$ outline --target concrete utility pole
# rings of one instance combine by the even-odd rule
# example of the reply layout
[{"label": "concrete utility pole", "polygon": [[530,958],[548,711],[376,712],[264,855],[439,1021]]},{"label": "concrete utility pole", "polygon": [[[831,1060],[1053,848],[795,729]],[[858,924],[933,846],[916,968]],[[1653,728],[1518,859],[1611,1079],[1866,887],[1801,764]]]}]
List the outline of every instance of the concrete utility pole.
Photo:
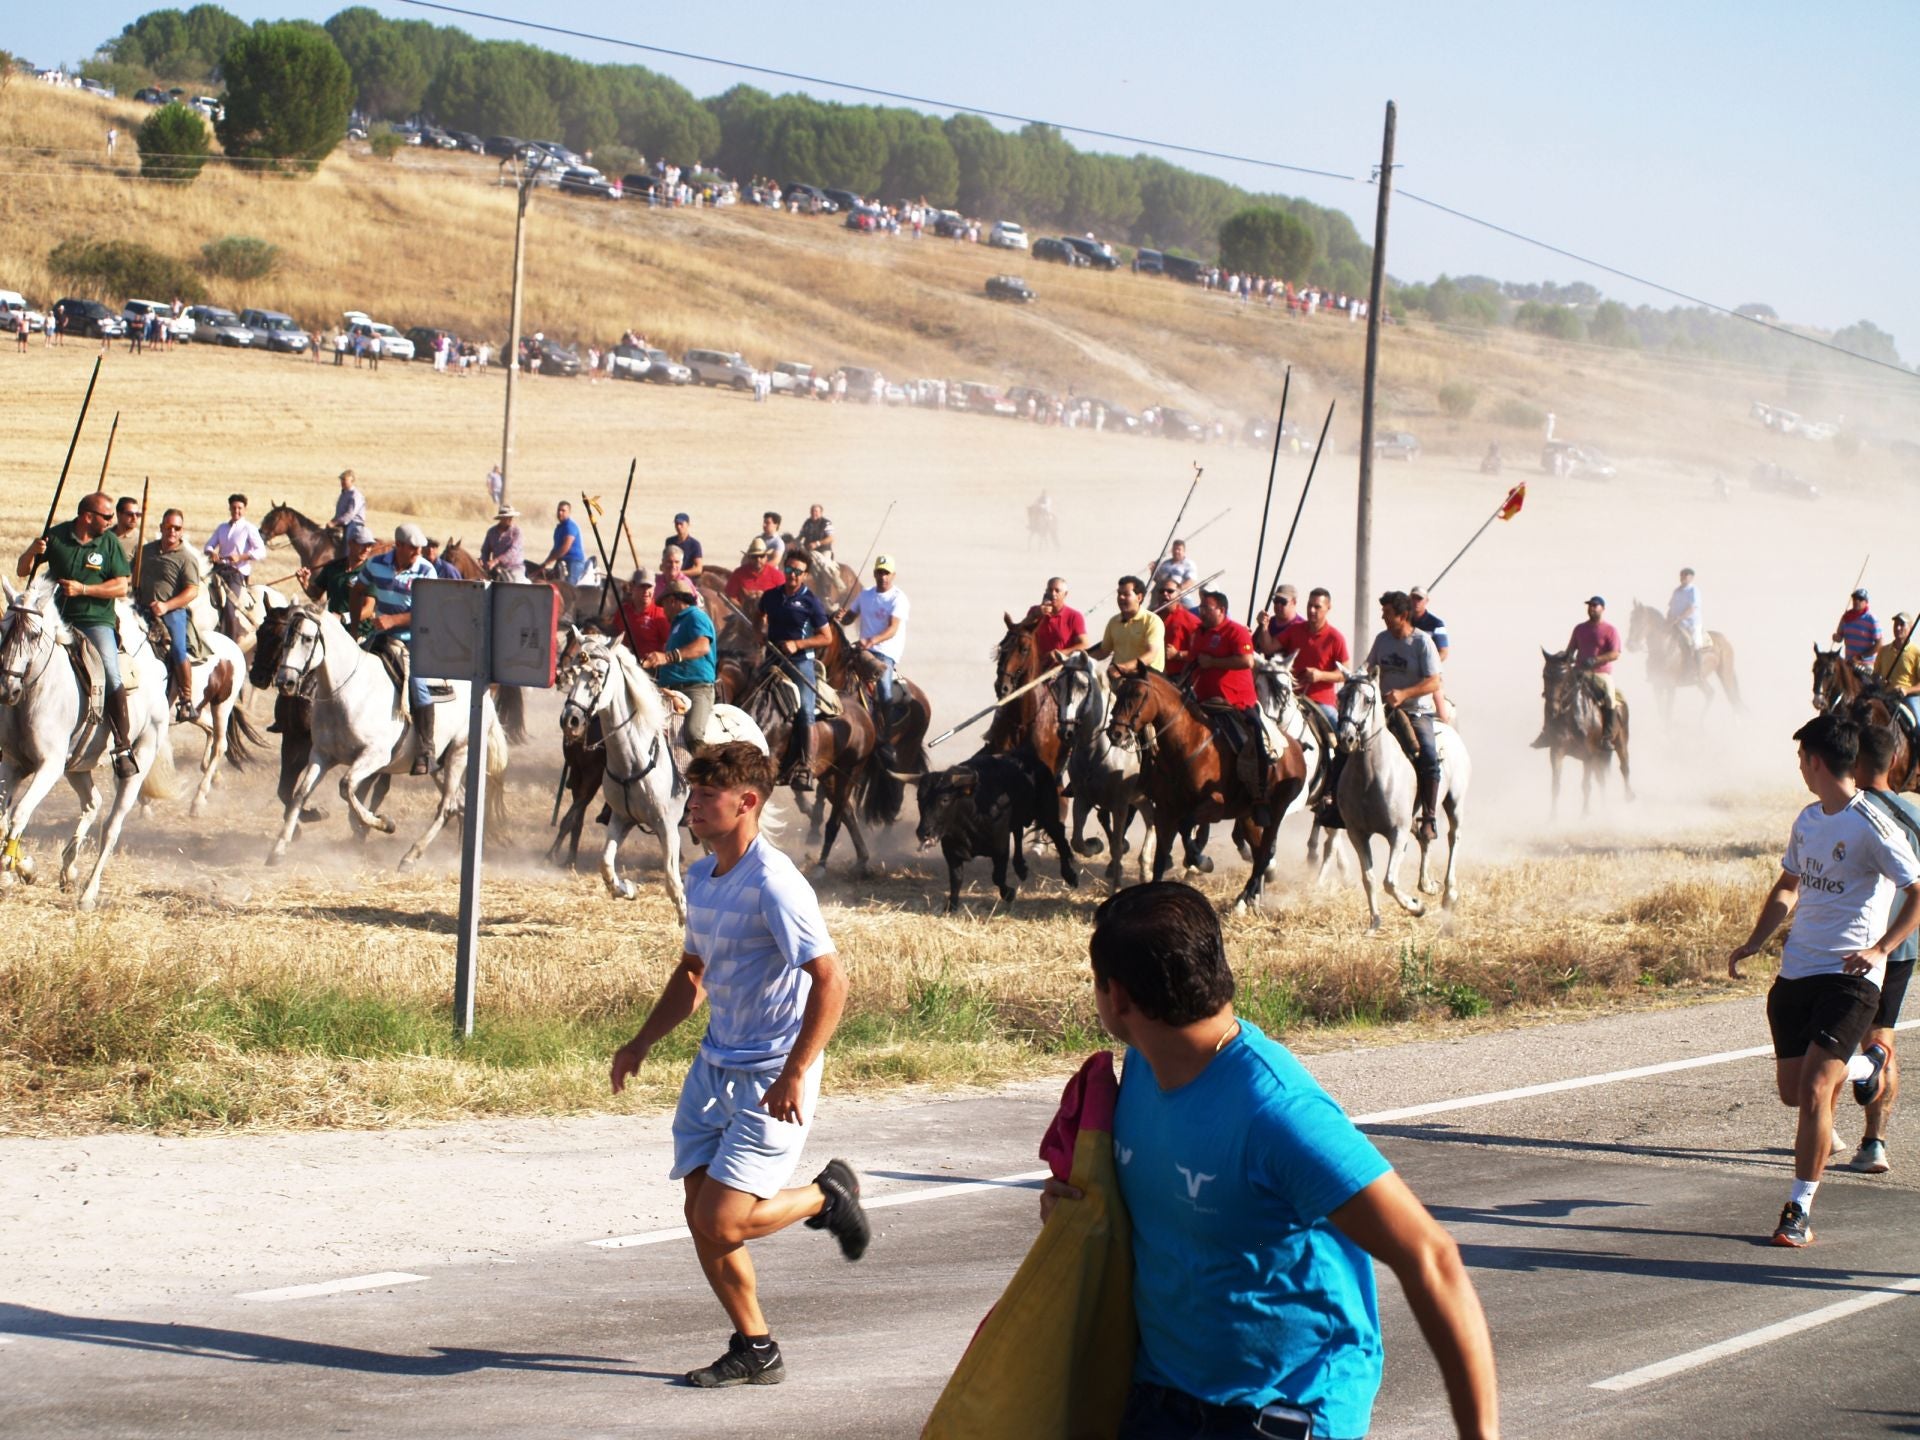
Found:
[{"label": "concrete utility pole", "polygon": [[512,476],[511,462],[514,433],[514,404],[516,380],[519,368],[525,235],[528,204],[536,170],[530,161],[523,161],[523,170],[518,183],[517,208],[513,251],[508,353],[506,359],[506,386],[501,460],[501,503],[510,504]]},{"label": "concrete utility pole", "polygon": [[1371,569],[1375,396],[1379,337],[1384,298],[1386,245],[1397,109],[1391,100],[1386,105],[1382,158],[1377,178],[1378,194],[1369,305],[1366,333],[1357,508],[1353,644],[1356,654],[1362,653],[1365,637],[1372,632],[1375,601]]}]

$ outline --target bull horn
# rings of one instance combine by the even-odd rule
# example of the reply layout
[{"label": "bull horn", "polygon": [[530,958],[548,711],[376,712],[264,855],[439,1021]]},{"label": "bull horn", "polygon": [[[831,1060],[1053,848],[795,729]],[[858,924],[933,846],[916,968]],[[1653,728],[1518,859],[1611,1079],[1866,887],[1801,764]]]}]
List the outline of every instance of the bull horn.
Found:
[{"label": "bull horn", "polygon": [[928,772],[904,772],[890,769],[886,772],[894,779],[903,783],[915,783],[920,779],[925,777]]},{"label": "bull horn", "polygon": [[1546,647],[1542,646],[1541,651],[1544,658],[1550,661],[1556,658],[1554,653],[1548,651]]}]

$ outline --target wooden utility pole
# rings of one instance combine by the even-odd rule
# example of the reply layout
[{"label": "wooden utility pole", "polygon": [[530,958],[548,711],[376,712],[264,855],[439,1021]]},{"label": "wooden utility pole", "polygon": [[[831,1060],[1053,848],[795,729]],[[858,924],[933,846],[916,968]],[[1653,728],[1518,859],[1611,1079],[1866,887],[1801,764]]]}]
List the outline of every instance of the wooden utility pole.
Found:
[{"label": "wooden utility pole", "polygon": [[502,505],[510,504],[511,466],[513,447],[515,385],[520,363],[520,352],[525,232],[528,206],[535,170],[531,163],[523,160],[523,170],[518,184],[517,211],[514,239],[502,451],[500,463]]},{"label": "wooden utility pole", "polygon": [[1386,105],[1382,158],[1377,180],[1378,192],[1369,305],[1366,332],[1357,507],[1353,642],[1359,654],[1366,636],[1373,631],[1374,596],[1371,566],[1375,399],[1379,337],[1384,301],[1387,231],[1397,110],[1391,100]]}]

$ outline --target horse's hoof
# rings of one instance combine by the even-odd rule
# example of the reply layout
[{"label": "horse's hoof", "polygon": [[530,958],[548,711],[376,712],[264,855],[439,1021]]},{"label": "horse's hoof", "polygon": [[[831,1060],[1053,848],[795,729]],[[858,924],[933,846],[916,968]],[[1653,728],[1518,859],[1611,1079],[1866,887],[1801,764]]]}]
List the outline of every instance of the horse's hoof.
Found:
[{"label": "horse's hoof", "polygon": [[1084,858],[1091,858],[1100,854],[1104,848],[1104,842],[1097,838],[1086,838],[1072,844],[1075,852]]},{"label": "horse's hoof", "polygon": [[1080,887],[1081,877],[1077,870],[1066,867],[1063,871],[1063,878],[1069,887],[1076,890]]},{"label": "horse's hoof", "polygon": [[828,869],[822,864],[817,864],[808,871],[808,877],[811,883],[818,884],[826,882],[828,878]]},{"label": "horse's hoof", "polygon": [[270,851],[265,861],[267,867],[277,867],[284,857],[284,850],[277,847]]},{"label": "horse's hoof", "polygon": [[85,894],[76,901],[76,908],[83,912],[91,912],[97,908],[97,895]]},{"label": "horse's hoof", "polygon": [[315,824],[325,821],[328,816],[328,812],[317,808],[307,808],[301,810],[298,817],[299,824]]},{"label": "horse's hoof", "polygon": [[15,869],[20,879],[30,883],[34,880],[37,874],[37,862],[32,855],[22,853],[15,862]]},{"label": "horse's hoof", "polygon": [[631,882],[620,880],[613,888],[613,895],[622,900],[631,901],[637,899],[638,887]]},{"label": "horse's hoof", "polygon": [[1422,884],[1419,888],[1425,894],[1431,895],[1440,893],[1440,886],[1436,883],[1431,882]]},{"label": "horse's hoof", "polygon": [[390,835],[395,834],[397,828],[394,822],[386,817],[382,816],[377,818],[380,833]]},{"label": "horse's hoof", "polygon": [[1451,910],[1457,905],[1459,894],[1457,888],[1450,888],[1444,893],[1443,902],[1444,908]]},{"label": "horse's hoof", "polygon": [[413,871],[417,862],[417,856],[410,854],[401,859],[397,867],[397,873],[405,874]]},{"label": "horse's hoof", "polygon": [[1380,916],[1374,916],[1366,929],[1366,933],[1370,934],[1376,934],[1382,929],[1382,921]]},{"label": "horse's hoof", "polygon": [[1010,905],[1014,901],[1017,891],[1015,887],[1011,886],[1000,887],[999,893],[1003,902]]},{"label": "horse's hoof", "polygon": [[1240,897],[1234,904],[1230,912],[1233,917],[1243,917],[1251,913],[1254,908],[1245,897]]},{"label": "horse's hoof", "polygon": [[1214,865],[1212,858],[1203,854],[1191,862],[1189,868],[1203,875],[1213,873]]}]

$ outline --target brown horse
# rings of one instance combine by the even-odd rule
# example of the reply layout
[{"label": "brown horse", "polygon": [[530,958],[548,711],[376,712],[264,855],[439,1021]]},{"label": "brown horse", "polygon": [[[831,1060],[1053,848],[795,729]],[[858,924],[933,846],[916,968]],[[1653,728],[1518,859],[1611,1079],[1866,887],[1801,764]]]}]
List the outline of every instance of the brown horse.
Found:
[{"label": "brown horse", "polygon": [[1139,746],[1142,785],[1153,811],[1156,840],[1154,879],[1163,880],[1172,863],[1172,840],[1182,828],[1233,819],[1235,836],[1252,850],[1252,869],[1234,909],[1257,906],[1278,836],[1277,817],[1283,816],[1304,789],[1307,777],[1303,753],[1293,737],[1283,736],[1286,749],[1275,765],[1263,794],[1249,789],[1240,778],[1237,755],[1225,747],[1200,709],[1172,682],[1153,670],[1115,668],[1117,688],[1108,734],[1113,744]]},{"label": "brown horse", "polygon": [[1709,646],[1694,654],[1679,626],[1668,620],[1659,610],[1636,601],[1632,608],[1626,649],[1647,653],[1648,678],[1660,700],[1664,719],[1671,721],[1674,695],[1680,688],[1699,688],[1710,708],[1714,695],[1712,683],[1716,678],[1735,711],[1744,710],[1735,670],[1735,652],[1729,640],[1719,631],[1708,631]]},{"label": "brown horse", "polygon": [[339,555],[339,538],[334,532],[290,506],[275,501],[262,519],[258,528],[267,544],[284,537],[289,540],[305,568],[314,569]]},{"label": "brown horse", "polygon": [[1814,644],[1812,703],[1817,710],[1843,712],[1859,726],[1874,725],[1890,730],[1894,738],[1894,751],[1889,771],[1889,784],[1897,791],[1920,790],[1920,759],[1897,712],[1905,707],[1905,697],[1870,672],[1846,661],[1839,649],[1825,650]]},{"label": "brown horse", "polygon": [[[1069,749],[1060,731],[1058,710],[1049,686],[1036,686],[996,712],[982,746],[995,754],[1027,750],[1056,779],[1062,772]],[[1002,699],[1051,668],[1051,658],[1042,654],[1035,634],[1041,618],[1036,612],[1017,622],[1003,613],[1006,631],[996,651],[995,695]]]},{"label": "brown horse", "polygon": [[875,752],[875,769],[866,786],[863,813],[870,822],[890,824],[898,818],[904,801],[904,785],[897,777],[898,772],[920,774],[930,767],[924,743],[931,724],[931,704],[923,689],[897,673],[893,681],[894,701],[890,707],[881,706],[873,685],[857,667],[857,653],[838,625],[829,626],[829,644],[819,655],[830,684],[839,692],[859,696],[875,726],[880,740]]},{"label": "brown horse", "polygon": [[[857,855],[856,876],[865,879],[869,872],[869,851],[856,814],[877,742],[876,730],[864,709],[851,698],[843,695],[840,715],[817,719],[814,725],[811,770],[827,812],[824,839],[812,876],[817,882],[827,878],[827,862],[840,829],[844,826]],[[753,689],[745,709],[764,734],[771,754],[777,758],[788,755],[793,737],[793,720],[781,712],[774,684],[761,684]],[[796,798],[804,812],[808,802],[804,793],[796,792]]]},{"label": "brown horse", "polygon": [[1596,778],[1603,789],[1610,760],[1617,755],[1627,800],[1633,799],[1628,752],[1628,705],[1616,692],[1612,726],[1604,724],[1599,703],[1585,672],[1578,665],[1572,650],[1556,653],[1543,649],[1544,734],[1547,740],[1551,767],[1551,813],[1557,814],[1563,760],[1576,757],[1583,764],[1583,816],[1589,812]]}]

